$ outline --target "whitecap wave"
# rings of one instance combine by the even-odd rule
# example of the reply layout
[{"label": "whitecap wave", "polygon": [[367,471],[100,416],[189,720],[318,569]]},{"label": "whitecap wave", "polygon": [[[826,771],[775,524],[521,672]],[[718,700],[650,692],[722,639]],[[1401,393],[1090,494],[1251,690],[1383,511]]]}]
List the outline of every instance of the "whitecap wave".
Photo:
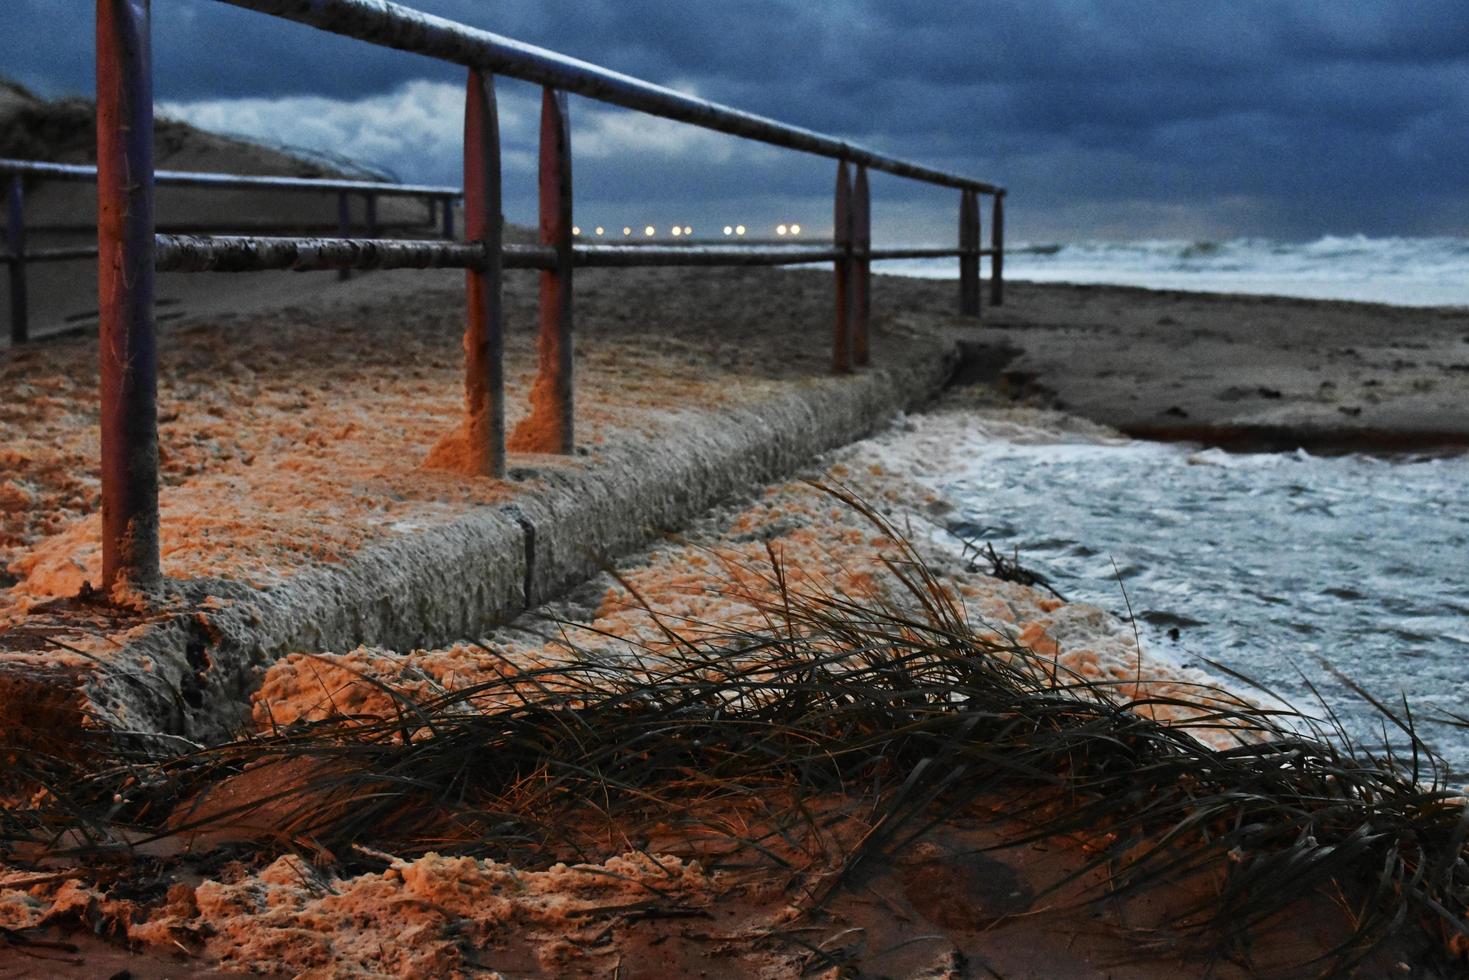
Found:
[{"label": "whitecap wave", "polygon": [[[1373,237],[1357,235],[1326,235],[1309,242],[1287,242],[1263,238],[1238,238],[1221,241],[1162,239],[1116,242],[1093,241],[1058,244],[1022,243],[1011,247],[1006,256],[1006,273],[1009,278],[1046,282],[1124,285],[1209,292],[1282,295],[1303,298],[1357,300],[1407,306],[1469,306],[1469,237]],[[954,261],[877,262],[878,271],[926,277],[953,278],[958,274]]]}]

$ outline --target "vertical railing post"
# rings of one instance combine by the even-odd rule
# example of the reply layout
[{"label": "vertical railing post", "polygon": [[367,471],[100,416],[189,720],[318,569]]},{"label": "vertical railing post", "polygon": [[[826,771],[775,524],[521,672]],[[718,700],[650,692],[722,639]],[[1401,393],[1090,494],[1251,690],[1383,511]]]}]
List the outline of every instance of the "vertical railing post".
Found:
[{"label": "vertical railing post", "polygon": [[852,200],[852,243],[856,254],[853,264],[853,332],[853,363],[858,366],[866,366],[870,360],[869,328],[870,318],[871,263],[868,257],[871,247],[870,196],[867,166],[859,164],[857,168]]},{"label": "vertical railing post", "polygon": [[547,87],[543,89],[539,151],[539,237],[542,244],[554,247],[557,256],[554,268],[540,272],[538,348],[538,372],[531,394],[530,414],[517,427],[511,443],[516,450],[569,453],[574,449],[572,176],[569,125],[566,94]]},{"label": "vertical railing post", "polygon": [[6,231],[6,247],[9,257],[10,342],[14,345],[23,344],[29,340],[27,275],[26,264],[26,234],[24,214],[24,192],[22,175],[15,173],[9,184]]},{"label": "vertical railing post", "polygon": [[150,0],[96,0],[99,293],[99,336],[101,395],[102,586],[115,600],[155,592],[161,585],[158,504],[157,370],[154,325],[153,101],[150,50]]},{"label": "vertical railing post", "polygon": [[966,189],[961,192],[961,201],[959,221],[960,274],[959,281],[959,311],[961,315],[978,315],[980,311],[979,258],[978,252],[980,245],[979,210],[976,191]]},{"label": "vertical railing post", "polygon": [[999,191],[994,196],[992,223],[991,288],[991,304],[995,306],[1003,305],[1003,267],[1004,245],[1004,191]]},{"label": "vertical railing post", "polygon": [[486,254],[483,267],[466,271],[465,383],[466,413],[464,431],[467,441],[466,465],[472,474],[503,478],[505,471],[503,342],[504,328],[503,304],[501,166],[497,104],[493,76],[470,68],[467,85],[464,124],[464,187],[466,237],[482,243]]},{"label": "vertical railing post", "polygon": [[375,239],[378,235],[377,204],[377,198],[376,194],[369,192],[364,195],[365,201],[365,219],[366,237]]},{"label": "vertical railing post", "polygon": [[426,204],[427,215],[426,224],[427,228],[432,229],[438,225],[437,198],[430,196],[423,199]]},{"label": "vertical railing post", "polygon": [[851,371],[852,321],[853,296],[852,291],[852,210],[851,203],[852,189],[849,163],[843,158],[838,165],[835,191],[833,240],[836,247],[842,254],[834,261],[835,304],[834,317],[833,372],[844,373]]},{"label": "vertical railing post", "polygon": [[454,205],[454,199],[446,196],[442,201],[442,237],[447,240],[454,240],[455,236]]},{"label": "vertical railing post", "polygon": [[[338,233],[341,238],[350,238],[351,226],[350,199],[346,191],[339,191],[337,195],[338,221]],[[344,268],[338,270],[337,279],[342,280],[347,280],[351,278],[351,270]]]}]

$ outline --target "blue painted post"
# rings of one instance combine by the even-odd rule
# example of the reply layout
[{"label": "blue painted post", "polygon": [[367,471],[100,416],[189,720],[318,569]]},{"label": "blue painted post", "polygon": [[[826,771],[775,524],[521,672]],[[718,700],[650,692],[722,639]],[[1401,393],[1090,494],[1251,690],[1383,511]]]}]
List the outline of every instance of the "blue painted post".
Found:
[{"label": "blue painted post", "polygon": [[99,295],[99,335],[101,390],[102,588],[117,601],[134,602],[141,595],[155,594],[162,584],[159,542],[158,493],[157,375],[154,319],[153,100],[150,49],[150,0],[96,0]]}]

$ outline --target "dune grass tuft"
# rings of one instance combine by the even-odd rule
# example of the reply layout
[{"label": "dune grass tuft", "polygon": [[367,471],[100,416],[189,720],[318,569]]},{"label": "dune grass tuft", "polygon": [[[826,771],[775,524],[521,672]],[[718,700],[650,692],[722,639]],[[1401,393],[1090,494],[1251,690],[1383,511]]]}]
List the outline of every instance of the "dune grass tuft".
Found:
[{"label": "dune grass tuft", "polygon": [[[566,663],[527,670],[507,662],[495,680],[417,698],[371,677],[395,707],[388,713],[302,723],[181,754],[119,745],[100,766],[31,755],[14,769],[43,791],[0,815],[0,844],[15,860],[65,850],[125,856],[193,836],[196,847],[246,836],[265,849],[303,849],[321,860],[349,861],[354,853],[447,851],[557,859],[594,853],[599,831],[633,840],[653,825],[739,838],[743,849],[781,861],[769,834],[819,833],[821,816],[803,802],[835,794],[862,800],[870,831],[839,855],[814,904],[874,854],[900,852],[927,829],[987,798],[1007,800],[1007,814],[1030,827],[1010,844],[1064,836],[1087,841],[1087,872],[1103,869],[1111,896],[1201,874],[1214,883],[1196,903],[1172,910],[1171,933],[1229,951],[1246,949],[1251,935],[1311,897],[1332,896],[1352,916],[1351,936],[1314,966],[1324,973],[1347,967],[1390,939],[1417,931],[1450,957],[1469,951],[1469,810],[1414,729],[1411,712],[1374,701],[1407,752],[1355,745],[1331,718],[1257,704],[1216,688],[1200,687],[1195,698],[1123,696],[1138,689],[1082,678],[972,622],[911,545],[850,493],[831,491],[878,525],[893,543],[888,595],[851,596],[792,586],[776,551],[739,597],[760,612],[759,628],[669,622],[648,608],[664,635],[656,645],[627,641],[618,655],[578,649],[575,624],[564,624]],[[718,813],[762,812],[773,830],[746,835]]]}]

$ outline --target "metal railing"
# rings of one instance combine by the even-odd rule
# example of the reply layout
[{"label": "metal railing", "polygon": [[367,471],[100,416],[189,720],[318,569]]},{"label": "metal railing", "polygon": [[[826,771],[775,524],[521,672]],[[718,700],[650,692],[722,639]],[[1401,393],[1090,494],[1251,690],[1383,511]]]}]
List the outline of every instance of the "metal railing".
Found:
[{"label": "metal railing", "polygon": [[[441,225],[443,238],[454,238],[454,207],[463,194],[458,187],[401,184],[374,181],[229,174],[225,173],[155,170],[154,185],[225,190],[307,192],[336,195],[338,232],[343,238],[351,234],[351,198],[363,199],[363,224],[368,238],[378,237],[377,202],[380,197],[411,197],[428,203],[427,225]],[[10,342],[15,346],[30,340],[27,264],[94,258],[99,254],[97,245],[29,249],[25,202],[27,186],[49,181],[96,182],[97,167],[0,158],[0,179],[8,179],[4,251],[0,253],[0,262],[9,267]]]},{"label": "metal railing", "polygon": [[[278,269],[457,268],[467,269],[465,360],[467,468],[471,474],[503,477],[506,451],[503,357],[503,271],[516,268],[540,269],[538,366],[529,415],[507,441],[518,450],[567,453],[573,450],[573,271],[577,266],[776,265],[832,261],[836,272],[832,369],[842,373],[869,362],[870,262],[887,258],[950,257],[959,259],[959,312],[977,316],[980,306],[979,259],[992,257],[991,303],[1003,302],[1003,187],[887,156],[839,139],[706,101],[549,51],[381,0],[216,0],[364,41],[458,64],[467,69],[463,191],[466,241],[157,235],[153,217],[153,156],[149,0],[97,0],[97,60],[103,585],[108,592],[153,593],[161,584],[158,532],[158,460],[153,285],[154,270],[239,272]],[[837,161],[833,241],[828,245],[605,245],[576,243],[572,223],[572,163],[567,93]],[[498,74],[542,85],[539,150],[539,245],[506,245],[503,240],[500,143],[494,77]],[[874,249],[871,244],[869,171],[878,171],[959,190],[959,241],[956,249]],[[992,247],[981,248],[979,196],[993,199]]]}]

